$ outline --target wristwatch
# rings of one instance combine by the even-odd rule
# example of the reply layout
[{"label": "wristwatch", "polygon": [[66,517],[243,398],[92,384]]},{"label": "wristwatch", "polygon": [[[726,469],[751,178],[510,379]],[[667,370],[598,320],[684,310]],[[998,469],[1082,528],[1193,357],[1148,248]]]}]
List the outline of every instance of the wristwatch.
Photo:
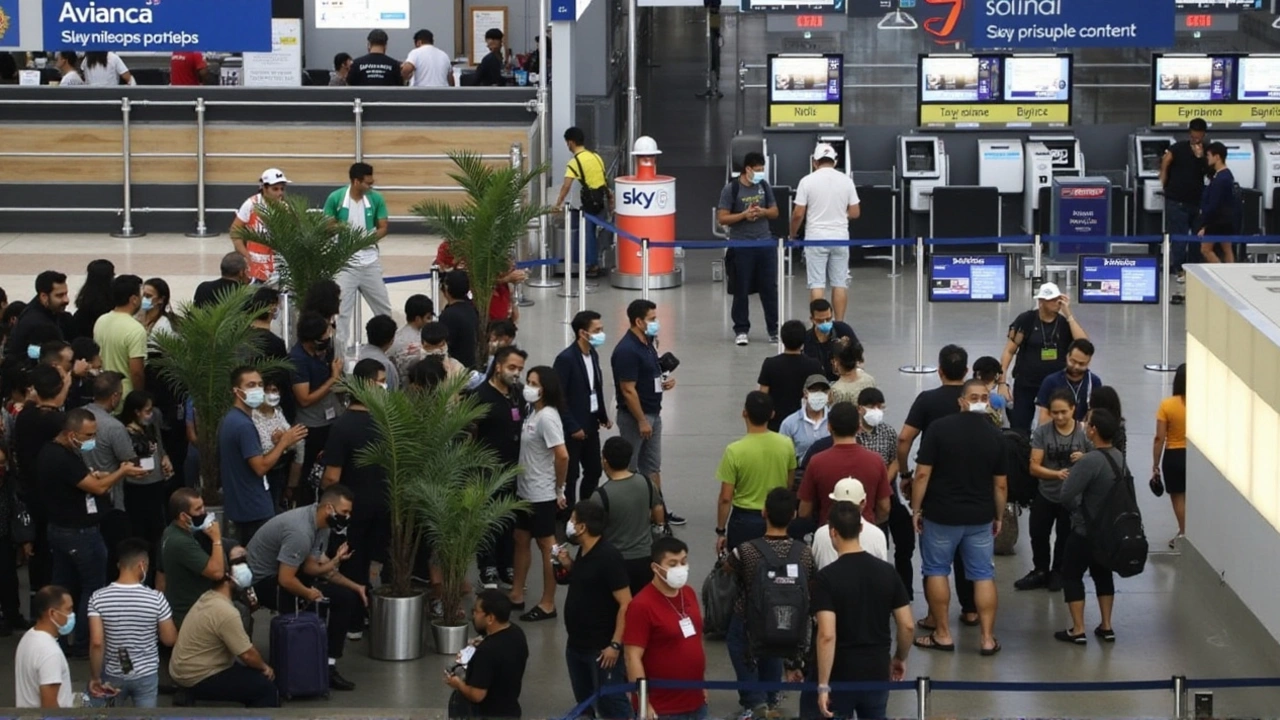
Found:
[{"label": "wristwatch", "polygon": [[609,647],[617,651],[621,652],[623,648],[622,644],[615,642],[610,642]]},{"label": "wristwatch", "polygon": [[726,528],[715,528],[715,534],[720,537],[726,536],[727,531]]}]

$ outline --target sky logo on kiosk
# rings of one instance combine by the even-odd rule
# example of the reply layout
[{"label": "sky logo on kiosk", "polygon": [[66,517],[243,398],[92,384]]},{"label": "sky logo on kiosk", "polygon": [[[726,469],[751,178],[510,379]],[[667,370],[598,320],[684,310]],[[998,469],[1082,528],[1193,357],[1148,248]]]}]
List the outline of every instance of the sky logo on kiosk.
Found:
[{"label": "sky logo on kiosk", "polygon": [[630,189],[623,193],[622,198],[624,205],[636,205],[644,209],[650,208],[657,194],[656,192],[646,192],[636,189]]}]

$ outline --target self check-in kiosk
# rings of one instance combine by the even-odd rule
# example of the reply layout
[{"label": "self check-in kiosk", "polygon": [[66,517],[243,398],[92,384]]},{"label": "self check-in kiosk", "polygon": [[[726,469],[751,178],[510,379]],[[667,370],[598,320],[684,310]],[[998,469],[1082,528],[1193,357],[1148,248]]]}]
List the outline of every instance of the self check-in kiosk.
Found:
[{"label": "self check-in kiosk", "polygon": [[1280,136],[1267,136],[1257,143],[1257,186],[1262,194],[1261,200],[1266,211],[1271,213],[1275,208],[1275,198],[1276,190],[1280,188]]},{"label": "self check-in kiosk", "polygon": [[1164,206],[1162,186],[1160,182],[1160,172],[1164,155],[1175,140],[1172,136],[1135,134],[1130,136],[1128,165],[1133,187],[1141,195],[1140,208],[1143,213],[1161,214]]},{"label": "self check-in kiosk", "polygon": [[1257,165],[1255,149],[1253,140],[1241,138],[1211,138],[1212,141],[1221,142],[1226,148],[1227,152],[1226,165],[1231,170],[1237,184],[1244,189],[1256,189]]},{"label": "self check-in kiosk", "polygon": [[1047,193],[1055,177],[1079,177],[1085,174],[1085,161],[1077,139],[1071,135],[1031,135],[1025,145],[1024,170],[1024,232],[1035,234],[1040,226],[1037,222],[1041,210],[1047,212],[1049,208],[1041,206],[1041,196]]},{"label": "self check-in kiosk", "polygon": [[979,186],[996,187],[1002,195],[1012,195],[1023,194],[1025,185],[1024,152],[1022,141],[1018,139],[979,139],[978,147]]},{"label": "self check-in kiosk", "polygon": [[835,169],[847,176],[852,177],[852,172],[850,154],[850,144],[848,138],[842,135],[818,135],[815,145],[815,150],[817,145],[826,144],[830,145],[836,152],[836,158]]},{"label": "self check-in kiosk", "polygon": [[931,208],[931,195],[934,188],[947,185],[949,181],[949,168],[943,140],[937,136],[911,135],[899,136],[899,149],[898,156],[899,172],[905,183],[908,197],[908,207],[911,212],[928,213]]}]

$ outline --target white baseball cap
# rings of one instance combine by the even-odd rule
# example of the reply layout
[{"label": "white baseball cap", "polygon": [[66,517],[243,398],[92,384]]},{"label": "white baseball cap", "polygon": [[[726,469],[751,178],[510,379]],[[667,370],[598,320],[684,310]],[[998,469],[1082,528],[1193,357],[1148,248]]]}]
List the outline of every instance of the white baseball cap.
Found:
[{"label": "white baseball cap", "polygon": [[827,143],[818,143],[812,155],[815,161],[824,159],[837,160],[838,156],[836,151],[833,146]]},{"label": "white baseball cap", "polygon": [[1053,300],[1063,296],[1063,294],[1057,285],[1051,282],[1046,282],[1040,286],[1039,290],[1035,296],[1037,300]]},{"label": "white baseball cap", "polygon": [[841,502],[850,502],[859,505],[865,501],[866,497],[865,489],[861,481],[852,477],[846,477],[837,482],[833,492],[828,496],[832,501]]},{"label": "white baseball cap", "polygon": [[284,183],[288,185],[289,181],[281,169],[275,168],[269,168],[262,173],[260,179],[261,185],[272,185]]}]

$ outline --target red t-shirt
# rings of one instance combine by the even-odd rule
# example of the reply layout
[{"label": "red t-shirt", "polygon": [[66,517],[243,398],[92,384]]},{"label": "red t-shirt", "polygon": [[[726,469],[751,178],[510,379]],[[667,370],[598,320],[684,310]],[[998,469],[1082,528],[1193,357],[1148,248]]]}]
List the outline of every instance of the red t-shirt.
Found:
[{"label": "red t-shirt", "polygon": [[208,66],[202,52],[176,52],[171,55],[170,80],[170,86],[191,86],[202,85],[198,72]]},{"label": "red t-shirt", "polygon": [[[706,659],[703,644],[703,622],[700,614],[698,596],[687,584],[675,598],[667,598],[650,583],[634,597],[627,610],[623,645],[644,647],[644,671],[648,680],[704,681]],[[705,702],[703,690],[675,690],[650,688],[648,698],[656,713],[661,716],[689,714],[701,708]],[[695,633],[685,638],[679,624],[683,614],[691,619]]]},{"label": "red t-shirt", "polygon": [[[505,320],[511,316],[512,302],[512,293],[509,284],[502,283],[496,286],[489,305],[488,315],[490,320]],[[457,268],[457,262],[451,253],[447,242],[442,242],[438,249],[435,264],[441,267]]]},{"label": "red t-shirt", "polygon": [[813,503],[817,509],[818,526],[826,524],[832,501],[829,497],[839,480],[849,477],[857,478],[863,485],[866,492],[866,498],[863,508],[863,518],[876,525],[876,507],[879,500],[890,496],[891,492],[885,465],[881,455],[856,444],[837,444],[831,448],[815,455],[806,467],[799,493],[799,500]]}]

